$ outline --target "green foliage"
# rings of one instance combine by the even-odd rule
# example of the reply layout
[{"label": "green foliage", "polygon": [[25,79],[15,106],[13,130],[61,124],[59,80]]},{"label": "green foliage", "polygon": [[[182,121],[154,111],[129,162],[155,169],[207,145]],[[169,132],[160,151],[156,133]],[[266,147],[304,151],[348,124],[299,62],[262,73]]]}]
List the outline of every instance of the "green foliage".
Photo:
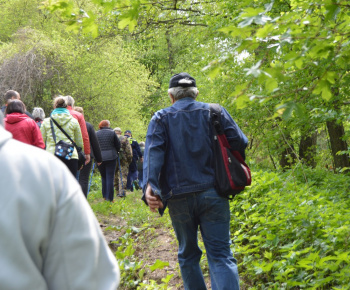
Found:
[{"label": "green foliage", "polygon": [[157,259],[155,263],[151,266],[150,265],[150,270],[153,271],[157,269],[162,269],[166,266],[169,266],[169,263],[168,262],[164,262]]},{"label": "green foliage", "polygon": [[[326,289],[345,289],[350,282],[349,244],[350,222],[350,205],[349,196],[350,180],[348,175],[335,175],[322,169],[314,170],[300,166],[284,173],[276,173],[264,171],[253,171],[253,184],[244,192],[236,196],[230,205],[232,215],[231,222],[232,250],[237,260],[243,288],[256,289],[280,289],[303,288]],[[171,228],[171,223],[168,214],[161,218],[149,221],[149,209],[141,204],[137,193],[128,196],[125,200],[114,203],[100,202],[96,195],[101,192],[94,193],[88,197],[95,212],[102,213],[106,217],[115,215],[122,216],[128,225],[124,227],[120,225],[112,226],[106,229],[125,233],[114,243],[118,246],[116,256],[121,266],[123,278],[121,287],[144,289],[168,289],[169,276],[159,281],[148,279],[142,269],[156,270],[168,265],[167,261],[157,261],[152,265],[146,265],[135,256],[135,247],[148,235],[157,235],[157,230],[152,226]],[[204,252],[200,263],[206,277],[208,272],[204,246],[200,239],[199,243]],[[149,247],[154,247],[153,243],[148,243]],[[142,209],[146,210],[145,216]]]},{"label": "green foliage", "polygon": [[254,184],[243,194],[237,196],[231,204],[232,220],[231,228],[233,236],[233,250],[239,261],[240,274],[249,278],[246,286],[262,289],[268,288],[277,289],[289,289],[294,287],[320,289],[339,289],[350,284],[349,241],[350,225],[349,221],[350,213],[349,191],[350,181],[348,176],[339,176],[320,170],[303,170],[299,169],[281,174],[265,172],[254,172],[253,177]]},{"label": "green foliage", "polygon": [[57,34],[52,33],[52,39],[45,32],[26,27],[17,31],[12,37],[10,42],[0,46],[0,55],[1,81],[0,86],[1,90],[5,91],[11,87],[20,92],[22,98],[30,111],[35,106],[42,106],[47,113],[52,110],[52,91],[56,92],[60,89],[60,84],[68,81],[68,65],[72,60],[69,52],[72,47],[62,38]]},{"label": "green foliage", "polygon": [[132,289],[136,287],[142,279],[145,271],[142,267],[144,262],[136,260],[134,256],[135,249],[133,249],[133,240],[130,236],[131,231],[132,230],[128,229],[125,235],[119,238],[119,240],[113,243],[122,244],[118,248],[118,250],[114,253],[119,263],[120,270],[121,274],[122,285]]},{"label": "green foliage", "polygon": [[[199,1],[176,1],[116,0],[108,1],[96,0],[86,1],[80,5],[68,0],[45,1],[43,11],[51,11],[51,15],[61,18],[84,44],[73,81],[74,86],[69,86],[70,91],[77,92],[85,107],[95,112],[88,116],[96,126],[101,116],[98,111],[108,112],[108,117],[119,125],[130,127],[123,122],[130,115],[142,114],[143,119],[137,118],[133,129],[143,139],[147,121],[157,109],[170,105],[167,96],[167,83],[174,72],[186,71],[196,76],[200,91],[198,100],[219,103],[228,108],[244,131],[255,143],[251,148],[258,161],[276,168],[285,151],[293,148],[297,151],[300,142],[322,127],[325,120],[315,118],[315,109],[336,111],[337,115],[344,122],[349,110],[343,106],[350,90],[347,64],[350,54],[348,47],[349,35],[346,30],[349,17],[344,2],[316,1],[250,1],[246,0],[205,2]],[[100,94],[107,95],[110,90],[104,90],[106,83],[110,83],[112,88],[122,87],[126,79],[114,80],[115,75],[112,69],[104,70],[104,64],[112,60],[114,68],[121,63],[127,68],[123,72],[141,63],[146,70],[142,77],[142,84],[135,84],[131,90],[136,106],[130,109],[125,103],[107,97],[107,103],[122,109],[122,116],[114,117],[105,106],[100,106]],[[124,53],[136,52],[131,56],[140,63],[124,63],[125,55],[117,60],[113,53],[103,58],[104,50],[94,50],[94,58],[90,59],[92,50],[97,48],[91,43],[105,44],[107,39],[123,43]],[[91,67],[97,67],[95,83],[90,75]],[[123,97],[128,91],[120,93],[114,89],[113,93]],[[133,72],[129,77],[138,80],[137,72]],[[109,51],[114,51],[116,47],[107,45]],[[152,82],[147,82],[147,75],[152,75]],[[146,93],[139,93],[137,88],[142,88]],[[321,155],[330,154],[330,151],[322,151]],[[134,96],[142,95],[143,101]],[[91,50],[86,56],[84,49]],[[86,72],[82,77],[78,72]],[[265,126],[261,129],[261,119]]]},{"label": "green foliage", "polygon": [[[350,52],[347,45],[350,39],[346,31],[346,23],[350,22],[350,18],[347,12],[347,6],[342,3],[333,3],[325,1],[294,1],[288,6],[283,3],[275,1],[258,4],[251,1],[236,1],[237,3],[241,2],[240,11],[236,24],[222,28],[221,31],[233,37],[238,40],[237,51],[246,50],[255,55],[258,62],[247,71],[247,76],[251,75],[258,79],[260,93],[266,97],[274,97],[282,95],[293,96],[295,92],[323,101],[328,101],[335,98],[332,88],[342,86],[348,86],[347,75],[347,69],[344,64],[350,56]],[[304,81],[295,77],[300,74],[306,75]],[[281,77],[286,79],[281,83]],[[319,94],[322,99],[317,99]],[[299,98],[294,98],[295,102]]]},{"label": "green foliage", "polygon": [[173,287],[169,287],[168,284],[173,276],[175,275],[173,274],[169,275],[167,275],[166,278],[162,278],[161,281],[163,283],[157,283],[157,281],[151,279],[151,280],[140,283],[140,286],[137,287],[138,290],[146,289],[151,290],[171,290],[172,288]]}]

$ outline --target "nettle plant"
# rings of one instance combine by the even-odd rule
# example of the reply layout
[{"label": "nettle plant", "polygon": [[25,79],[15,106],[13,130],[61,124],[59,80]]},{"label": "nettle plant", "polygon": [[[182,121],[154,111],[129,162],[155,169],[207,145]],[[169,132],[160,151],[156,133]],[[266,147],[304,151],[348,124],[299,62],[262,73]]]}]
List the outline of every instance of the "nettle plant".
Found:
[{"label": "nettle plant", "polygon": [[[112,244],[116,244],[118,247],[115,256],[117,259],[120,267],[121,279],[120,287],[126,287],[126,289],[168,289],[168,284],[174,275],[168,275],[159,282],[151,279],[145,279],[145,274],[147,267],[152,272],[158,269],[162,269],[165,267],[169,266],[169,262],[165,262],[157,259],[152,265],[148,265],[141,261],[134,255],[137,245],[137,236],[135,240],[135,236],[146,228],[139,228],[132,226],[126,230],[125,234],[116,241],[113,241]],[[107,230],[113,230],[120,231],[122,227],[108,227]]]},{"label": "nettle plant", "polygon": [[347,289],[350,282],[350,207],[349,195],[350,181],[349,176],[337,175],[320,170],[302,169],[298,168],[284,173],[255,172],[253,178],[254,183],[247,191],[237,196],[231,204],[232,219],[231,230],[233,241],[232,249],[238,261],[241,276],[250,277],[244,283],[251,289],[298,289],[302,288],[323,289]]}]

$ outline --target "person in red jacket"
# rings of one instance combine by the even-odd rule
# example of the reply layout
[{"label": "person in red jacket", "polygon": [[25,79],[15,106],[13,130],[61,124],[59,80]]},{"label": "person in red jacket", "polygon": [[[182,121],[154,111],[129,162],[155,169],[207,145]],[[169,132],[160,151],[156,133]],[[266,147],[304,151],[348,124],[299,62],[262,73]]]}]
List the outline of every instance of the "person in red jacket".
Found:
[{"label": "person in red jacket", "polygon": [[12,133],[13,138],[24,143],[32,145],[44,149],[45,145],[39,128],[35,121],[25,114],[26,108],[23,102],[17,99],[9,102],[6,108],[6,117],[4,120],[6,130]]},{"label": "person in red jacket", "polygon": [[90,152],[91,154],[90,147],[90,143],[85,121],[84,116],[80,113],[74,110],[73,109],[75,101],[74,98],[70,96],[66,96],[67,106],[68,104],[67,108],[72,116],[76,119],[78,120],[80,126],[83,139],[85,158],[86,158],[85,165],[87,165],[90,161]]}]

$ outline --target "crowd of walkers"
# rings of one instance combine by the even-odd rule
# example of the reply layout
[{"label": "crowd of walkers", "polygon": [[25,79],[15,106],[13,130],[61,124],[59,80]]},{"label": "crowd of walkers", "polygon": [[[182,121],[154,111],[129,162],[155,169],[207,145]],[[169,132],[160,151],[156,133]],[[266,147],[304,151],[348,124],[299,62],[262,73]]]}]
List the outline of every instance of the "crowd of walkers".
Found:
[{"label": "crowd of walkers", "polygon": [[[112,129],[108,120],[102,120],[99,124],[97,133],[92,124],[85,121],[83,108],[75,106],[75,99],[70,96],[56,96],[53,101],[53,110],[46,119],[44,109],[38,107],[34,108],[32,114],[28,112],[17,91],[9,90],[4,94],[4,104],[1,108],[4,115],[5,130],[11,132],[14,139],[43,149],[56,156],[59,142],[73,144],[70,154],[60,159],[67,167],[80,184],[86,198],[88,194],[91,174],[96,164],[101,176],[102,186],[102,195],[105,200],[113,202],[114,196],[125,197],[127,189],[133,191],[133,187],[142,188],[142,164],[143,160],[142,151],[137,141],[132,138],[131,130],[126,130],[123,135],[119,127]],[[79,163],[79,147],[84,153],[84,162],[82,167]]]},{"label": "crowd of walkers", "polygon": [[[118,267],[103,238],[97,222],[77,183],[74,179],[78,179],[86,197],[92,164],[96,162],[102,178],[102,193],[105,200],[113,202],[115,189],[118,197],[125,197],[125,191],[141,186],[143,190],[142,199],[152,212],[159,212],[162,216],[167,206],[178,243],[178,259],[185,290],[197,289],[206,290],[206,283],[200,265],[202,251],[198,244],[198,232],[200,231],[206,250],[212,290],[224,289],[240,290],[237,263],[231,250],[230,221],[230,207],[228,199],[218,193],[214,162],[217,157],[212,146],[217,139],[213,131],[210,104],[195,100],[199,93],[195,78],[184,72],[172,76],[169,82],[168,96],[172,105],[156,112],[150,121],[147,132],[145,146],[140,146],[128,129],[123,134],[120,127],[112,129],[109,120],[101,120],[97,133],[85,120],[82,108],[75,107],[72,96],[59,96],[54,99],[54,109],[48,118],[38,107],[33,112],[33,116],[27,112],[18,92],[8,91],[5,95],[5,104],[2,108],[6,115],[5,127],[19,142],[11,139],[10,134],[0,126],[0,186],[6,188],[0,192],[0,206],[8,203],[11,210],[0,211],[4,218],[0,220],[0,228],[6,237],[13,242],[1,244],[5,239],[0,238],[0,247],[5,249],[4,271],[0,273],[0,280],[10,284],[22,282],[18,277],[30,282],[5,289],[114,289],[119,282]],[[220,106],[220,111],[215,114],[229,147],[244,159],[248,140],[226,109]],[[18,196],[14,203],[8,201],[15,192]],[[22,254],[24,262],[20,264],[16,250]],[[22,182],[4,182],[15,177]],[[42,159],[38,152],[45,148],[46,152]],[[42,212],[37,210],[36,203],[42,208]],[[84,167],[80,167],[81,160],[85,160]],[[28,151],[29,155],[23,154],[24,149]],[[25,270],[17,274],[19,268]],[[51,155],[56,155],[62,162]],[[7,222],[13,224],[3,226]]]},{"label": "crowd of walkers", "polygon": [[[62,162],[52,154],[39,147],[25,144],[31,142],[30,138],[17,141],[9,131],[5,130],[4,126],[13,125],[9,120],[12,114],[21,115],[23,111],[23,104],[18,111],[13,114],[9,109],[5,124],[3,122],[3,114],[0,110],[0,232],[0,263],[1,267],[0,276],[0,289],[34,289],[38,290],[55,289],[113,290],[117,288],[120,280],[120,276],[118,264],[104,237],[99,224],[76,179]],[[32,119],[24,119],[20,123],[34,130],[28,133],[36,132],[41,135],[32,124],[38,127]],[[9,103],[8,109],[14,105]]]}]

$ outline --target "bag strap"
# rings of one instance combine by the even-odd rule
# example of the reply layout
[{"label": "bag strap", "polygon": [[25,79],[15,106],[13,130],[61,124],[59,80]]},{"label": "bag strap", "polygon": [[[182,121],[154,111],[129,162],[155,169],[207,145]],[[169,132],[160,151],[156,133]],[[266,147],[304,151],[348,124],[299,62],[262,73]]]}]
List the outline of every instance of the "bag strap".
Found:
[{"label": "bag strap", "polygon": [[218,104],[212,103],[210,104],[209,105],[210,111],[210,115],[211,123],[213,127],[218,135],[223,135],[224,133],[224,131],[222,127],[220,119],[221,119],[221,106]]},{"label": "bag strap", "polygon": [[[214,131],[214,134],[220,135],[224,135],[224,143],[228,144],[227,145],[227,149],[231,147],[224,132],[222,125],[220,121],[221,113],[221,107],[219,104],[211,103],[209,104],[210,110],[211,123]],[[233,153],[233,154],[237,159],[238,161],[248,167],[241,155],[237,150],[236,152],[238,153]]]},{"label": "bag strap", "polygon": [[[61,131],[72,143],[74,147],[78,150],[78,146],[76,144],[71,138],[59,124],[51,117],[50,118]],[[54,138],[55,144],[56,142]],[[52,126],[51,128],[53,129]]]}]

